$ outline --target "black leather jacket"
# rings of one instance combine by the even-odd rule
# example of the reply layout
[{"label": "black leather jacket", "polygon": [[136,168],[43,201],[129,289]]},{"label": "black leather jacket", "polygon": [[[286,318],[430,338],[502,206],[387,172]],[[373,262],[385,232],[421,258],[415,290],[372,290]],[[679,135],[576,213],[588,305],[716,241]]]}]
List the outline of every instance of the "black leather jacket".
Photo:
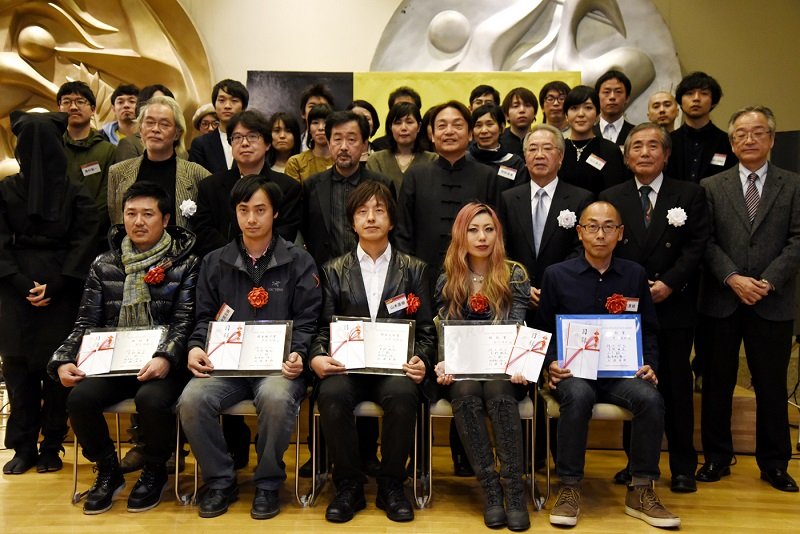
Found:
[{"label": "black leather jacket", "polygon": [[[165,357],[170,361],[173,370],[186,365],[186,343],[193,326],[195,301],[195,290],[199,268],[199,259],[190,253],[195,241],[194,234],[179,226],[166,228],[173,238],[172,247],[164,259],[171,259],[172,265],[165,270],[165,279],[161,284],[149,286],[151,297],[151,312],[155,325],[169,325],[167,337],[154,355]],[[117,323],[122,302],[125,273],[121,258],[121,244],[126,232],[121,224],[110,228],[109,235],[111,250],[100,255],[93,262],[85,285],[77,319],[71,333],[53,355],[46,368],[50,376],[57,380],[59,365],[75,362],[84,331],[90,327],[115,327]]]}]

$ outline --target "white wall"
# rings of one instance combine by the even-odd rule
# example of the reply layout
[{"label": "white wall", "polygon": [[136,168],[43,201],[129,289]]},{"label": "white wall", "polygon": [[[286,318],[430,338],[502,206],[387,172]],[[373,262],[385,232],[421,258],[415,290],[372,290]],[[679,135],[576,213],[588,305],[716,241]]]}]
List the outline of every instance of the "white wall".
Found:
[{"label": "white wall", "polygon": [[367,71],[382,31],[402,0],[180,0],[205,41],[215,80],[230,78],[245,82],[247,70],[320,71]]}]

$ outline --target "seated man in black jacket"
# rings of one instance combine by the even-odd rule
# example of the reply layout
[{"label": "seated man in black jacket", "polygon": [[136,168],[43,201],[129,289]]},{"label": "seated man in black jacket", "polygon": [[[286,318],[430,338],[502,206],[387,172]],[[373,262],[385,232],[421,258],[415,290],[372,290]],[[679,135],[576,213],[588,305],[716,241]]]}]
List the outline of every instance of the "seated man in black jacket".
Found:
[{"label": "seated man in black jacket", "polygon": [[[396,207],[393,192],[379,181],[366,181],[358,185],[348,197],[347,215],[358,237],[358,245],[348,253],[327,262],[322,269],[323,304],[319,332],[311,348],[311,368],[320,379],[318,403],[324,433],[334,464],[333,478],[336,485],[336,495],[326,511],[326,519],[333,522],[347,522],[366,505],[363,488],[366,479],[359,460],[358,434],[353,413],[356,404],[367,399],[377,403],[384,409],[381,466],[377,475],[378,489],[377,505],[394,521],[411,521],[414,516],[412,507],[402,490],[406,475],[405,463],[413,446],[415,421],[419,405],[419,385],[431,368],[430,363],[436,349],[433,319],[430,275],[426,263],[393,249],[389,243],[389,234],[394,224]],[[403,367],[404,375],[348,375],[345,366],[329,354],[330,322],[333,315],[376,318],[416,319],[414,355]]]},{"label": "seated man in black jacket", "polygon": [[[134,396],[144,440],[145,466],[128,499],[128,512],[141,512],[157,506],[167,482],[166,463],[175,445],[175,419],[173,408],[186,382],[186,342],[193,323],[194,300],[199,261],[191,252],[195,236],[179,226],[167,227],[173,204],[172,199],[161,186],[152,182],[140,181],[131,186],[123,196],[124,225],[113,226],[109,233],[111,250],[100,255],[92,264],[73,331],[54,354],[48,365],[48,372],[65,386],[74,387],[68,398],[68,409],[73,429],[87,459],[97,463],[98,476],[84,503],[84,514],[97,514],[110,510],[113,497],[124,488],[125,483],[102,411],[104,407]],[[168,333],[165,340],[136,376],[94,377],[88,379],[75,363],[85,329],[93,327],[131,327],[168,325]]]},{"label": "seated man in black jacket", "polygon": [[[179,410],[181,423],[199,465],[208,490],[199,504],[199,517],[216,517],[226,512],[230,503],[239,497],[233,458],[227,452],[219,417],[221,412],[243,400],[252,399],[258,413],[258,462],[254,474],[255,496],[250,516],[256,519],[268,519],[280,513],[278,491],[286,477],[283,456],[288,446],[300,404],[305,395],[304,365],[315,331],[322,300],[317,269],[311,256],[304,249],[285,240],[273,231],[273,220],[281,208],[281,192],[276,184],[261,176],[249,176],[238,181],[230,193],[241,234],[225,246],[206,255],[202,262],[197,289],[196,326],[189,340],[188,365],[194,376],[180,397]],[[227,310],[230,321],[292,320],[290,353],[279,376],[245,377],[213,376],[214,366],[205,350],[209,324],[223,310]]]}]

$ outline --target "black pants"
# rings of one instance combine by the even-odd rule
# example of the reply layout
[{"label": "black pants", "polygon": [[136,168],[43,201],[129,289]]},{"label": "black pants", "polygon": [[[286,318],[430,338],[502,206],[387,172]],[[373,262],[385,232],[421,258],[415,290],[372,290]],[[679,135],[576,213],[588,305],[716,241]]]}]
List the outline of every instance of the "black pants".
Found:
[{"label": "black pants", "polygon": [[73,429],[87,459],[93,462],[114,453],[114,443],[110,437],[108,428],[103,415],[103,409],[122,400],[134,397],[141,431],[144,438],[143,453],[146,463],[165,463],[175,449],[176,421],[174,406],[184,387],[188,378],[184,372],[172,370],[165,378],[141,382],[134,376],[110,377],[89,377],[77,384],[70,392],[67,403]]},{"label": "black pants", "polygon": [[67,422],[66,401],[69,390],[50,378],[43,369],[37,370],[30,369],[28,363],[22,360],[3,360],[2,366],[11,407],[11,411],[6,430],[5,443],[6,447],[24,455],[35,456],[40,429],[43,436],[41,450],[59,450],[68,430]]},{"label": "black pants", "polygon": [[361,468],[358,434],[353,410],[357,404],[363,401],[371,401],[381,405],[384,412],[381,441],[381,467],[378,477],[379,482],[383,479],[406,480],[405,464],[414,444],[414,427],[419,409],[420,396],[418,386],[405,376],[391,376],[357,375],[331,375],[320,382],[318,403],[324,435],[334,463],[333,477],[335,484],[345,480],[352,480],[362,484],[366,478]]},{"label": "black pants", "polygon": [[731,462],[733,451],[731,427],[732,398],[737,379],[740,346],[743,340],[748,365],[756,397],[756,461],[761,470],[786,469],[791,455],[791,444],[787,404],[787,372],[793,336],[793,321],[770,321],[759,316],[751,307],[742,304],[730,317],[709,320],[710,350],[705,364],[702,397],[702,440],[706,460],[726,465]]}]

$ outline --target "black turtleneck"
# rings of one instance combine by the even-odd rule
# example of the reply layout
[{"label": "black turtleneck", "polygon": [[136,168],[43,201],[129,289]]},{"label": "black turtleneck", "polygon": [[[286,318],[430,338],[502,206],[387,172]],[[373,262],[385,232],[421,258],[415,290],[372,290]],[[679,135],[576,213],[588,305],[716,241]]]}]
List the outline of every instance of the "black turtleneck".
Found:
[{"label": "black turtleneck", "polygon": [[[162,161],[154,161],[149,159],[146,150],[145,152],[137,176],[136,182],[145,180],[155,182],[159,184],[170,194],[174,202],[176,186],[176,174],[177,170],[176,155],[174,151],[171,157]],[[176,214],[179,206],[175,206]],[[173,223],[175,219],[174,216],[170,222]]]}]

